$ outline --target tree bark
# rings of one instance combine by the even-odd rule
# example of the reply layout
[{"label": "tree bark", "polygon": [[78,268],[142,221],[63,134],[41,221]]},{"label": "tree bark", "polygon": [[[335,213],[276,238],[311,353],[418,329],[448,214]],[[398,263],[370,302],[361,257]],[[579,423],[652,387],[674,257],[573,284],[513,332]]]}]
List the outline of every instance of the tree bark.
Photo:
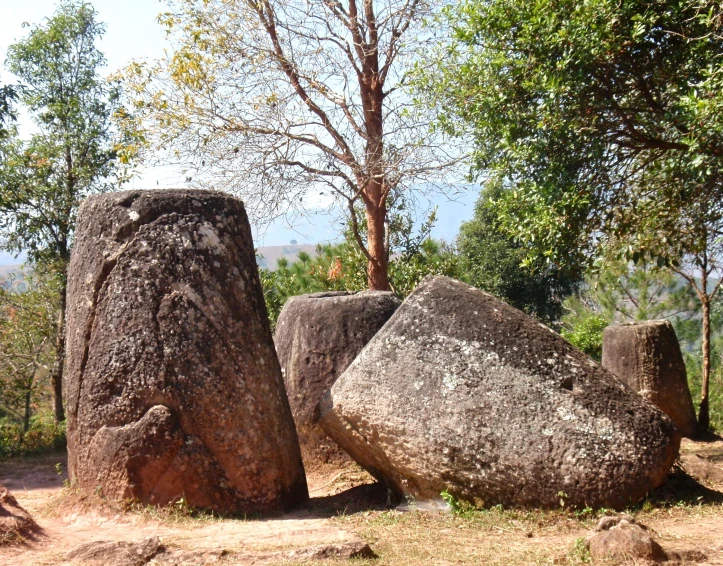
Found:
[{"label": "tree bark", "polygon": [[32,383],[27,389],[25,393],[24,405],[23,428],[24,432],[27,432],[29,429],[29,423],[31,414],[30,413],[30,407],[32,388]]},{"label": "tree bark", "polygon": [[699,433],[703,434],[708,432],[710,423],[709,408],[709,385],[711,361],[710,330],[710,301],[706,293],[701,297],[702,309],[702,364],[701,387],[701,394],[699,406],[698,425]]},{"label": "tree bark", "polygon": [[376,290],[387,291],[390,289],[388,277],[388,261],[386,243],[386,205],[383,201],[379,206],[367,206],[366,211],[367,226],[368,230],[367,235],[367,245],[369,256],[367,271],[368,286],[370,290]]},{"label": "tree bark", "polygon": [[56,331],[55,358],[51,374],[54,402],[54,413],[55,421],[59,423],[65,420],[65,414],[63,404],[63,380],[65,356],[65,341],[66,335],[65,328],[66,306],[66,297],[67,283],[64,273],[60,291],[60,299],[58,319]]}]

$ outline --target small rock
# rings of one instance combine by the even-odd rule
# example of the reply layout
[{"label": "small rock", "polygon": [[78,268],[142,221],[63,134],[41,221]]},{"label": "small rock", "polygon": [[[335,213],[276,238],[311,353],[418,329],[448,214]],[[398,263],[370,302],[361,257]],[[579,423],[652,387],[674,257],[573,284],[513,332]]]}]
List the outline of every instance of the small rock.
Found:
[{"label": "small rock", "polygon": [[28,539],[32,539],[40,532],[40,528],[27,511],[20,506],[14,496],[4,486],[0,485],[0,547],[6,545],[22,542]]},{"label": "small rock", "polygon": [[343,559],[362,558],[373,558],[376,556],[369,545],[361,539],[359,538],[352,540],[333,544],[313,546],[289,552],[288,558],[299,560],[315,560],[333,558]]},{"label": "small rock", "polygon": [[143,566],[165,550],[158,537],[151,537],[138,542],[115,541],[111,542],[105,541],[96,541],[78,546],[66,554],[66,559],[86,563],[99,563],[105,566]]},{"label": "small rock", "polygon": [[616,518],[610,517],[604,517],[599,524],[595,534],[588,538],[588,544],[591,558],[595,561],[615,560],[622,562],[631,562],[643,560],[658,562],[666,561],[667,557],[661,546],[653,539],[647,528],[623,517]]}]

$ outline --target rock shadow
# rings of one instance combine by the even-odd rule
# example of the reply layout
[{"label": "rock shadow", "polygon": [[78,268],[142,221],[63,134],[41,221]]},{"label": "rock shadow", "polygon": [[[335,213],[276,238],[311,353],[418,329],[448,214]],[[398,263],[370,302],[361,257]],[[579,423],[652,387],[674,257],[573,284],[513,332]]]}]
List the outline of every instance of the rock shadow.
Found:
[{"label": "rock shadow", "polygon": [[365,484],[347,489],[337,494],[310,498],[306,506],[312,515],[324,518],[329,518],[347,514],[351,514],[366,511],[383,511],[395,508],[401,502],[401,498],[392,492],[383,484],[377,482],[369,484]]},{"label": "rock shadow", "polygon": [[691,475],[677,463],[671,470],[665,483],[650,493],[645,501],[655,506],[692,505],[719,504],[723,503],[723,488],[714,489],[704,485]]}]

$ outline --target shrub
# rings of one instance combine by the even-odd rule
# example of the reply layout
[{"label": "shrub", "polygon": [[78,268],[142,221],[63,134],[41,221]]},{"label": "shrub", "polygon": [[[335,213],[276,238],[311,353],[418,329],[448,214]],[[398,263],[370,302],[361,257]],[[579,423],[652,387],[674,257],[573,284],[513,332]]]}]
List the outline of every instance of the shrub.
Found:
[{"label": "shrub", "polygon": [[5,418],[0,420],[0,459],[29,455],[64,448],[66,444],[66,428],[65,423],[56,424],[51,413],[43,412],[32,417],[28,430],[24,432],[22,423]]}]

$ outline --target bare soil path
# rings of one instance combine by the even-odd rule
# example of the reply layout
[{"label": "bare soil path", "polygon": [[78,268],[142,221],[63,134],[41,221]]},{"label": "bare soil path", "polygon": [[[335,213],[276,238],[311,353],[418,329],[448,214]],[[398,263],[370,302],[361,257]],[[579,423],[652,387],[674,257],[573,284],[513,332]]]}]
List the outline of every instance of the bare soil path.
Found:
[{"label": "bare soil path", "polygon": [[[303,564],[316,561],[321,555],[330,554],[325,564],[432,565],[471,564],[551,564],[574,565],[587,563],[579,541],[591,531],[597,519],[590,512],[501,510],[467,511],[460,514],[395,511],[386,491],[373,483],[368,475],[351,464],[347,469],[314,469],[308,478],[312,498],[307,508],[279,517],[221,519],[207,515],[192,516],[184,509],[159,510],[136,507],[125,510],[81,497],[64,487],[65,454],[59,453],[0,463],[0,483],[10,489],[23,507],[32,514],[43,530],[41,536],[22,545],[0,548],[0,566],[53,565],[76,564],[66,558],[67,553],[82,544],[98,541],[138,542],[149,537],[159,537],[164,546],[176,552],[174,559],[152,559],[148,564]],[[672,474],[668,483],[632,512],[656,532],[659,540],[667,549],[696,549],[706,554],[705,564],[723,565],[723,440],[702,443],[684,442],[681,464],[691,475],[680,470]],[[349,560],[349,550],[361,540],[371,545],[378,558]],[[341,549],[337,555],[320,549]]]}]

